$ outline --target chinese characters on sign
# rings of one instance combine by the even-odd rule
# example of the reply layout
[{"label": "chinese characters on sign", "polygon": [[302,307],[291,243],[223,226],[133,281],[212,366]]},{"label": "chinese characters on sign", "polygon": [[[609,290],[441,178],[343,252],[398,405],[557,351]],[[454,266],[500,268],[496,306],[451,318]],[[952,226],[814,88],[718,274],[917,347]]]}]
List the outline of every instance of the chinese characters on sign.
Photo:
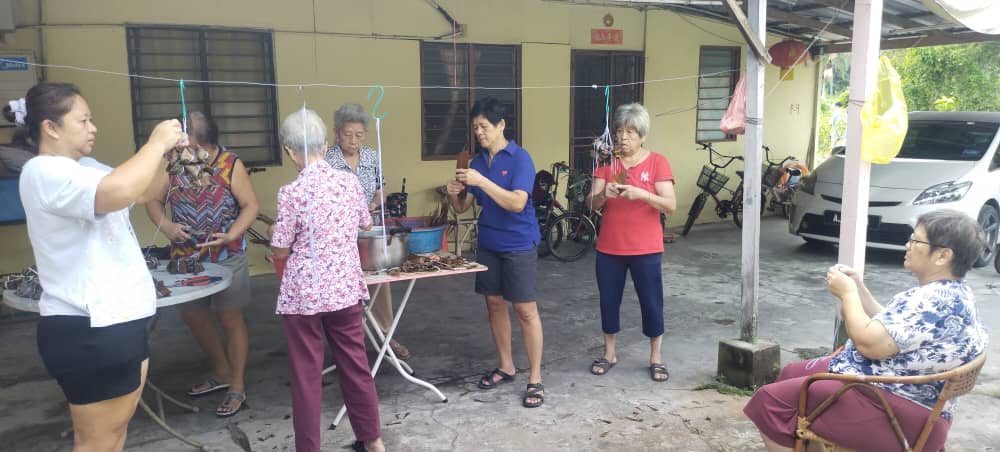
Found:
[{"label": "chinese characters on sign", "polygon": [[619,29],[591,29],[591,44],[622,44],[623,40],[623,30]]}]

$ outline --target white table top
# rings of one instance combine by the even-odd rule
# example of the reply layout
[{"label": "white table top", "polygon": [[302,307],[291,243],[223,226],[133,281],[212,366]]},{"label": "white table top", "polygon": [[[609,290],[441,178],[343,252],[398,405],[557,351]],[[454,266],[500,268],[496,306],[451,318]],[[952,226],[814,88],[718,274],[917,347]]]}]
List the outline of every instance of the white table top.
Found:
[{"label": "white table top", "polygon": [[[203,263],[205,270],[196,276],[212,276],[223,277],[220,281],[203,286],[185,287],[170,287],[172,284],[197,275],[189,274],[171,274],[166,271],[166,262],[161,262],[160,266],[155,270],[150,271],[153,277],[164,282],[171,291],[170,296],[157,299],[157,308],[163,308],[203,298],[221,291],[229,287],[232,279],[232,272],[222,265],[210,263]],[[15,290],[4,290],[3,295],[3,302],[12,308],[23,311],[38,312],[38,301],[33,299],[20,297],[15,294]]]}]

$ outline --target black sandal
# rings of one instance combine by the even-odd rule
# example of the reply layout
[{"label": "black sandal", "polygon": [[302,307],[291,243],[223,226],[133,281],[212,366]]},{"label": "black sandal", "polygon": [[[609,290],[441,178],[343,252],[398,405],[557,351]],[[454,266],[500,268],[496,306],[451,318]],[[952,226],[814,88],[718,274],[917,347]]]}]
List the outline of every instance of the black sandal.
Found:
[{"label": "black sandal", "polygon": [[[612,362],[602,357],[593,360],[590,370],[592,374],[600,376],[606,375],[611,368],[615,366],[616,362]],[[600,372],[595,371],[595,369],[601,369]]]},{"label": "black sandal", "polygon": [[651,380],[658,382],[664,382],[669,380],[670,376],[666,366],[661,363],[652,363],[649,368],[650,372]]},{"label": "black sandal", "polygon": [[[514,380],[514,376],[506,373],[498,368],[495,369],[483,376],[477,385],[481,389],[493,389],[502,384],[510,382]],[[494,380],[494,375],[502,376],[500,380]]]},{"label": "black sandal", "polygon": [[[523,406],[529,408],[536,408],[541,406],[544,402],[544,385],[541,383],[529,383],[527,385],[526,392],[522,400]],[[533,402],[529,401],[529,399],[534,399],[537,401]]]}]

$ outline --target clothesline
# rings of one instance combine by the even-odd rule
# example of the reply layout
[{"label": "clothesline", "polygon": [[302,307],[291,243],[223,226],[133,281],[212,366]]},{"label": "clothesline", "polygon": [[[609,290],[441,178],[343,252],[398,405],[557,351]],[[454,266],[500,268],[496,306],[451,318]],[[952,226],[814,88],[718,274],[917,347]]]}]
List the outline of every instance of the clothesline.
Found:
[{"label": "clothesline", "polygon": [[[331,88],[363,88],[368,89],[378,86],[388,89],[449,89],[472,90],[507,90],[518,91],[538,89],[604,88],[605,84],[573,85],[547,85],[512,87],[426,85],[390,85],[368,84],[341,84],[316,82],[294,83],[272,83],[247,81],[206,80],[173,78],[111,71],[101,69],[68,65],[46,64],[0,58],[0,62],[37,67],[72,70],[132,78],[178,83],[183,81],[187,84],[203,84],[257,86],[283,88],[312,88],[316,87]],[[720,75],[740,71],[736,69],[731,69],[716,72],[623,83],[609,84],[607,86],[614,88],[684,80]]]}]

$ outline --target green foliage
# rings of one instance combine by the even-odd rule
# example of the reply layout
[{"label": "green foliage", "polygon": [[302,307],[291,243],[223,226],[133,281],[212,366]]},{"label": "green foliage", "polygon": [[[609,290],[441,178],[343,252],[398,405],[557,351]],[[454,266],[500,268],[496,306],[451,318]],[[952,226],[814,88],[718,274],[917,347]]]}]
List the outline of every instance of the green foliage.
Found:
[{"label": "green foliage", "polygon": [[[909,111],[1000,111],[1000,42],[991,42],[892,50],[884,52],[900,75],[904,93]],[[831,118],[835,102],[839,102],[846,107],[849,97],[849,53],[824,56],[823,88],[821,94],[818,126],[818,156],[822,158],[831,152]]]},{"label": "green foliage", "polygon": [[718,375],[716,380],[699,386],[694,388],[695,391],[708,390],[715,390],[719,393],[725,395],[750,396],[756,391],[757,387],[744,388],[733,386],[727,383],[725,377],[721,375]]},{"label": "green foliage", "polygon": [[935,100],[933,106],[935,111],[956,111],[957,107],[956,101],[954,97],[945,96],[941,96],[939,99]]},{"label": "green foliage", "polygon": [[993,42],[894,50],[886,52],[901,77],[909,111],[939,110],[944,111],[1000,111],[1000,43]]}]

